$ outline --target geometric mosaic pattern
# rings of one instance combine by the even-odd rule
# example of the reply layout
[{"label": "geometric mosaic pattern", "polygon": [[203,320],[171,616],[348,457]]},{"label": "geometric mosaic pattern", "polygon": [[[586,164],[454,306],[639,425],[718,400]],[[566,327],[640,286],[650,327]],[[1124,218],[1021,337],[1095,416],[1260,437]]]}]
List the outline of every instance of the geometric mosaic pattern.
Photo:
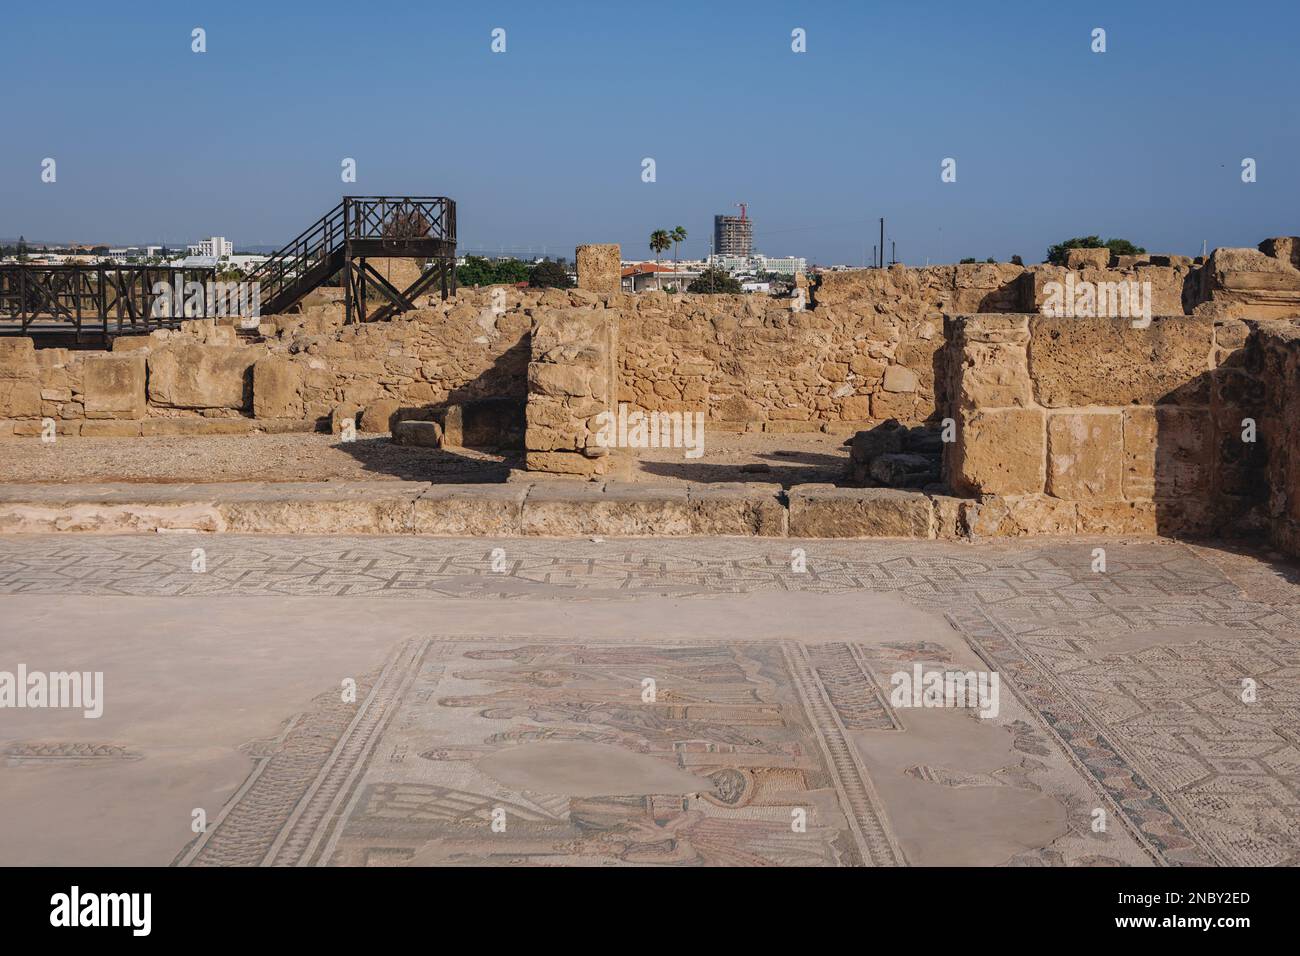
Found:
[{"label": "geometric mosaic pattern", "polygon": [[[0,537],[0,594],[241,595],[442,595],[474,600],[627,600],[646,593],[682,597],[784,591],[819,593],[888,592],[944,615],[986,663],[1157,864],[1300,865],[1300,587],[1295,567],[1245,551],[1164,541],[1124,542],[1043,540],[978,545],[938,542],[679,540],[590,542],[586,540],[63,535]],[[618,800],[557,807],[528,792],[493,792],[528,824],[504,849],[508,857],[636,863],[669,852],[646,835],[680,830],[694,861],[716,862],[737,854],[752,862],[901,863],[886,824],[874,810],[870,778],[837,748],[839,736],[864,728],[887,730],[896,722],[859,646],[772,645],[703,645],[745,676],[754,707],[772,707],[774,729],[746,737],[765,774],[787,773],[755,808],[755,768],[718,749],[735,720],[703,720],[693,730],[710,756],[696,774],[712,783],[667,801]],[[462,739],[434,758],[400,750],[392,728],[420,719],[407,694],[442,695],[449,681],[473,683],[461,696],[479,701],[519,695],[523,675],[509,670],[529,637],[499,644],[472,674],[473,642],[440,640],[405,649],[407,665],[391,662],[367,689],[376,715],[370,731],[327,701],[251,752],[258,768],[218,823],[178,863],[399,862],[428,853],[448,861],[474,855],[455,827],[487,825],[484,781],[464,779],[460,790],[390,772],[395,764],[429,761],[462,768],[491,740],[554,735],[587,742],[616,738],[646,753],[674,754],[682,767],[682,742],[665,729],[627,728],[617,714],[551,714],[534,701],[489,734],[465,725]],[[823,805],[816,840],[785,844],[774,822],[804,790],[837,792],[834,810]],[[367,819],[410,820],[412,839],[388,845],[367,836]],[[716,707],[726,683],[699,687],[700,702]],[[670,656],[682,650],[649,644],[619,652]],[[807,550],[807,574],[790,571],[790,549]],[[1093,548],[1106,548],[1107,572],[1092,572]],[[206,573],[190,570],[194,547],[206,549]],[[558,656],[604,653],[591,648],[543,651]],[[736,792],[751,795],[740,809],[726,803]],[[586,689],[599,700],[607,674]],[[504,571],[493,570],[495,548],[503,549]],[[1241,700],[1247,681],[1256,689],[1253,703]]]}]

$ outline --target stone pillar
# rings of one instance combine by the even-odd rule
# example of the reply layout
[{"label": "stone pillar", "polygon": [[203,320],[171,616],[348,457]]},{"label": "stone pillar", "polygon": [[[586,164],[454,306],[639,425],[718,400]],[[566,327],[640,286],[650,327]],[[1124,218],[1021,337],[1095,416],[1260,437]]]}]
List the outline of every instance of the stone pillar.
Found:
[{"label": "stone pillar", "polygon": [[533,318],[526,412],[526,466],[527,470],[591,478],[608,472],[612,459],[612,449],[597,443],[602,413],[615,414],[617,397],[617,334],[619,315],[618,310],[594,309],[589,310],[563,309],[543,313]]},{"label": "stone pillar", "polygon": [[1033,494],[1045,491],[1046,443],[1044,413],[1035,403],[1028,364],[1029,316],[1020,315],[980,315],[960,318],[948,323],[950,389],[956,428],[955,441],[945,444],[944,470],[954,490],[962,494]]},{"label": "stone pillar", "polygon": [[620,248],[618,244],[587,244],[576,247],[577,286],[581,289],[603,294],[618,294],[621,290],[621,263]]}]

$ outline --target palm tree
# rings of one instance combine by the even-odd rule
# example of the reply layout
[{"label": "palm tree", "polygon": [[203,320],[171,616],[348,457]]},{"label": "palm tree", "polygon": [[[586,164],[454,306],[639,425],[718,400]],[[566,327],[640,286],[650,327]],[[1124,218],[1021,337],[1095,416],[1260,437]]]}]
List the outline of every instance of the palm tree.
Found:
[{"label": "palm tree", "polygon": [[656,280],[658,285],[660,278],[658,272],[660,254],[671,246],[672,242],[670,235],[666,230],[660,229],[651,233],[649,245],[656,256]]},{"label": "palm tree", "polygon": [[678,225],[672,231],[669,236],[673,243],[674,247],[674,273],[676,278],[679,271],[678,262],[678,248],[681,242],[684,242],[687,237],[687,232],[682,226]]}]

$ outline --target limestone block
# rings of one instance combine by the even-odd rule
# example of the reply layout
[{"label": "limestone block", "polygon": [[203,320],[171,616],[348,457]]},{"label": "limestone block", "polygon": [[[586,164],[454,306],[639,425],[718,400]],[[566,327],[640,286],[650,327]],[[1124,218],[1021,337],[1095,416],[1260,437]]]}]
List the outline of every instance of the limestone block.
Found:
[{"label": "limestone block", "polygon": [[950,446],[950,479],[955,490],[966,493],[1015,495],[1040,493],[1044,490],[1046,462],[1045,416],[1042,409],[980,409],[963,415],[958,430],[957,441]]},{"label": "limestone block", "polygon": [[589,477],[603,474],[605,469],[605,459],[593,459],[576,452],[554,451],[545,450],[539,451],[529,450],[526,454],[525,465],[528,470],[581,477]]},{"label": "limestone block", "polygon": [[1138,534],[1149,535],[1158,533],[1156,504],[1151,501],[1112,501],[1106,502],[1090,501],[1078,503],[1078,533],[1101,535],[1129,535]]},{"label": "limestone block", "polygon": [[1182,391],[1191,399],[1187,384],[1203,380],[1210,367],[1214,328],[1212,320],[1187,317],[1156,318],[1148,328],[1133,328],[1130,319],[1033,318],[1028,358],[1038,403],[1050,407],[1152,405]]},{"label": "limestone block", "polygon": [[590,369],[580,366],[534,363],[529,366],[528,382],[530,390],[546,396],[579,397],[588,397],[593,394],[592,387],[593,376]]},{"label": "limestone block", "polygon": [[1028,407],[1033,405],[1032,383],[1029,375],[1027,349],[1023,344],[968,342],[963,349],[957,393],[959,407],[966,409],[1012,407]]},{"label": "limestone block", "polygon": [[577,246],[575,258],[577,270],[577,288],[598,293],[619,293],[621,289],[621,265],[620,248],[618,244],[587,244]]},{"label": "limestone block", "polygon": [[788,512],[779,499],[781,485],[772,483],[692,483],[687,489],[692,534],[781,537],[786,535]]},{"label": "limestone block", "polygon": [[264,349],[236,346],[210,345],[181,341],[173,341],[148,353],[149,401],[158,406],[185,408],[215,408],[246,409],[251,405],[252,379],[251,370],[256,361],[266,353]]},{"label": "limestone block", "polygon": [[389,433],[393,427],[393,419],[401,407],[401,403],[393,399],[381,399],[371,403],[364,408],[357,426],[358,432],[375,433]]},{"label": "limestone block", "polygon": [[36,418],[42,415],[42,394],[38,383],[34,381],[24,381],[8,379],[0,379],[0,418]]},{"label": "limestone block", "polygon": [[[148,418],[141,422],[141,434],[147,437],[160,436],[172,437],[183,436],[241,435],[251,434],[255,423],[248,419],[211,419],[195,417],[191,418]],[[260,427],[266,423],[256,423]],[[298,424],[305,426],[306,422]]]},{"label": "limestone block", "polygon": [[1047,492],[1058,498],[1076,500],[1110,500],[1121,498],[1124,463],[1123,420],[1121,411],[1091,413],[1055,413],[1048,417],[1048,461]]},{"label": "limestone block", "polygon": [[1208,488],[1209,456],[1212,446],[1212,422],[1208,410],[1160,406],[1154,408],[1131,408],[1124,411],[1123,435],[1124,465],[1122,491],[1127,500],[1141,500],[1197,494]]},{"label": "limestone block", "polygon": [[93,419],[144,419],[147,409],[146,386],[146,362],[143,351],[119,355],[109,354],[86,357],[83,366],[83,387],[85,415]]},{"label": "limestone block", "polygon": [[993,496],[963,503],[961,520],[970,538],[1013,537],[1046,534],[1074,534],[1077,526],[1077,503],[1039,494],[1018,496]]},{"label": "limestone block", "polygon": [[411,420],[399,422],[393,427],[392,439],[395,444],[408,446],[438,448],[442,447],[442,428],[437,422],[429,421],[417,421]]},{"label": "limestone block", "polygon": [[882,391],[871,395],[871,412],[873,418],[882,419],[896,418],[902,421],[912,421],[925,416],[918,413],[918,399],[916,393],[890,392]]},{"label": "limestone block", "polygon": [[360,408],[354,404],[344,403],[334,407],[330,413],[330,427],[331,433],[337,435],[342,433],[345,422],[351,421],[355,429],[356,422],[360,415]]},{"label": "limestone block", "polygon": [[1066,268],[1071,270],[1092,269],[1103,270],[1108,267],[1110,260],[1110,249],[1104,248],[1074,248],[1066,250]]},{"label": "limestone block", "polygon": [[302,377],[297,363],[278,356],[264,356],[253,364],[253,407],[255,417],[271,419],[280,418],[301,418],[303,414],[302,387]]},{"label": "limestone block", "polygon": [[82,422],[80,437],[139,437],[142,433],[142,425],[141,421],[117,420],[93,420]]},{"label": "limestone block", "polygon": [[0,337],[0,380],[35,380],[40,373],[33,339],[26,337]]},{"label": "limestone block", "polygon": [[843,398],[841,402],[840,413],[842,419],[849,422],[865,420],[870,418],[870,395],[855,395]]},{"label": "limestone block", "polygon": [[522,504],[532,486],[526,484],[435,484],[415,500],[413,511],[413,531],[417,534],[475,537],[482,536],[513,536],[521,534]]},{"label": "limestone block", "polygon": [[893,365],[886,368],[883,379],[883,387],[886,392],[910,393],[918,391],[918,379],[915,372],[904,366]]},{"label": "limestone block", "polygon": [[803,484],[789,489],[789,536],[812,538],[877,537],[926,538],[932,537],[932,501],[923,493],[881,488],[841,488],[826,484]]}]

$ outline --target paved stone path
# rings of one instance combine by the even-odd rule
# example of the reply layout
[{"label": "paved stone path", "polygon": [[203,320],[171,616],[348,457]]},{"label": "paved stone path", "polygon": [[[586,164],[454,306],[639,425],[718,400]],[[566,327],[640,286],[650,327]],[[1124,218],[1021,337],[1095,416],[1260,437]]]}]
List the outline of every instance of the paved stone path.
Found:
[{"label": "paved stone path", "polygon": [[[990,544],[708,539],[591,542],[586,540],[150,535],[0,536],[0,668],[103,670],[106,713],[97,722],[63,711],[1,710],[0,862],[175,862],[181,865],[395,863],[1294,865],[1300,861],[1300,604],[1295,568],[1242,552],[1163,541],[1046,540]],[[913,669],[997,673],[1002,690],[998,715],[981,720],[972,708],[903,706],[891,697],[892,679]],[[191,828],[195,808],[207,818],[202,834]]]}]

